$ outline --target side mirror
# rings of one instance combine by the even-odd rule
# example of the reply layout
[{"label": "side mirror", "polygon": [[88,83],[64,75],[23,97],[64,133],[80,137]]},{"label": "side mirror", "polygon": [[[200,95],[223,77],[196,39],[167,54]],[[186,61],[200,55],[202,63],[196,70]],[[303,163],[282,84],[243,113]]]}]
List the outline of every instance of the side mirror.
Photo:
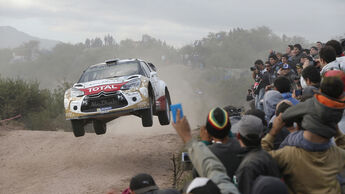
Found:
[{"label": "side mirror", "polygon": [[156,67],[151,63],[148,63],[148,64],[153,71],[156,71]]},{"label": "side mirror", "polygon": [[153,72],[155,71],[151,72],[150,73],[150,77],[156,76],[157,74],[157,72]]}]

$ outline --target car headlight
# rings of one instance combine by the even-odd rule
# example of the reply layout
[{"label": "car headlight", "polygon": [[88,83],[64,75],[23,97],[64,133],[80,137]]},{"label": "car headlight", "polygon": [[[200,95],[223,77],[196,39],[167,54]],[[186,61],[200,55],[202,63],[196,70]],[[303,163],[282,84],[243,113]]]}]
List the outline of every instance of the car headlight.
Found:
[{"label": "car headlight", "polygon": [[84,92],[78,89],[74,88],[71,89],[71,95],[70,93],[71,97],[80,97],[84,95]]},{"label": "car headlight", "polygon": [[132,88],[136,88],[140,86],[141,82],[141,80],[139,79],[135,79],[133,80],[132,80],[128,82],[120,88],[122,89],[120,90],[128,90]]}]

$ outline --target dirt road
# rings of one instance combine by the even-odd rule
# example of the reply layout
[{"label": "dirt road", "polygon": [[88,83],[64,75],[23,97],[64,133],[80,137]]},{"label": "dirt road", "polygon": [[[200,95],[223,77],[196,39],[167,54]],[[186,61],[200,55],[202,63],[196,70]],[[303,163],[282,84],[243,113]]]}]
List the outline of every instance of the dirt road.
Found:
[{"label": "dirt road", "polygon": [[[145,128],[141,127],[140,119],[135,117],[125,117],[114,121],[108,124],[108,132],[104,135],[98,136],[92,133],[80,138],[75,138],[72,133],[64,132],[50,132],[15,130],[0,128],[0,194],[19,193],[104,193],[109,189],[114,188],[119,191],[128,187],[129,179],[135,174],[141,172],[151,173],[160,187],[171,187],[171,157],[173,153],[178,150],[181,145],[181,140],[177,138],[173,128],[170,126],[162,127],[157,124],[158,120],[153,121],[156,125],[151,128]],[[127,125],[131,122],[131,126]]]}]

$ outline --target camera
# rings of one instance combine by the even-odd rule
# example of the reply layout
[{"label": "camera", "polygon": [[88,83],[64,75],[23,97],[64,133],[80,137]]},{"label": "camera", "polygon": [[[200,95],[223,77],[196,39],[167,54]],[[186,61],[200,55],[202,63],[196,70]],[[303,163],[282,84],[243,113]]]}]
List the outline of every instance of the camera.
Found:
[{"label": "camera", "polygon": [[251,72],[252,71],[255,71],[257,69],[254,65],[253,67],[250,67]]}]

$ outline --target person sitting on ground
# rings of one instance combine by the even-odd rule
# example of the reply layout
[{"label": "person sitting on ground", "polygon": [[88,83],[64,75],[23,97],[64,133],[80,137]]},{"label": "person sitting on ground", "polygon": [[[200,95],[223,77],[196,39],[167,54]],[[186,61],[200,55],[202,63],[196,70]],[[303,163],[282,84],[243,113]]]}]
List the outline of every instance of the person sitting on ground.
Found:
[{"label": "person sitting on ground", "polygon": [[[206,120],[206,124],[200,128],[200,137],[203,142],[212,142],[213,144],[209,146],[210,150],[216,155],[223,164],[227,170],[228,177],[233,177],[241,161],[237,154],[244,152],[236,138],[232,137],[229,137],[229,133],[231,128],[231,124],[229,120],[228,113],[223,109],[218,107],[211,110],[208,115]],[[195,178],[198,175],[194,174]]]},{"label": "person sitting on ground", "polygon": [[239,123],[239,132],[237,136],[241,146],[248,150],[244,153],[244,157],[241,163],[236,172],[236,179],[238,182],[238,187],[239,191],[243,194],[250,194],[252,191],[253,184],[256,178],[261,175],[277,177],[280,177],[279,169],[276,163],[269,154],[265,151],[261,149],[261,139],[263,132],[264,128],[262,122],[258,117],[251,115],[244,115]]},{"label": "person sitting on ground", "polygon": [[292,102],[293,105],[295,105],[299,103],[300,102],[296,99],[292,97],[291,88],[291,83],[288,78],[284,77],[279,77],[275,80],[274,84],[275,90],[276,90],[281,93],[281,94],[283,98],[288,100]]},{"label": "person sitting on ground", "polygon": [[[277,161],[283,175],[283,177],[291,193],[340,193],[340,186],[336,176],[341,170],[345,169],[345,135],[341,133],[337,125],[341,118],[345,107],[343,92],[344,85],[338,77],[325,77],[321,83],[321,93],[305,101],[289,108],[275,119],[271,131],[262,140],[262,147],[271,154],[273,158]],[[301,126],[304,130],[300,130],[290,134],[287,138],[287,144],[282,148],[277,150],[273,150],[273,143],[275,138],[286,122],[292,122],[301,117],[303,118]],[[333,145],[331,138],[335,136],[335,142],[337,146]]]},{"label": "person sitting on ground", "polygon": [[321,78],[320,73],[316,67],[312,66],[309,66],[302,70],[302,76],[300,80],[302,88],[303,88],[301,101],[304,101],[309,98],[313,96],[318,89],[319,89],[320,85]]},{"label": "person sitting on ground", "polygon": [[[190,160],[200,176],[208,178],[213,181],[212,182],[216,184],[219,189],[214,188],[211,192],[209,189],[201,190],[197,190],[201,193],[211,193],[218,194],[220,189],[220,194],[239,194],[239,192],[235,185],[232,183],[230,178],[227,174],[226,170],[223,164],[219,160],[210,150],[205,144],[194,139],[192,139],[191,130],[188,121],[186,117],[180,118],[180,110],[177,110],[176,117],[176,123],[172,123],[172,125],[175,129],[177,133],[186,145],[186,146]],[[190,193],[195,194],[199,194],[195,192]]]}]

